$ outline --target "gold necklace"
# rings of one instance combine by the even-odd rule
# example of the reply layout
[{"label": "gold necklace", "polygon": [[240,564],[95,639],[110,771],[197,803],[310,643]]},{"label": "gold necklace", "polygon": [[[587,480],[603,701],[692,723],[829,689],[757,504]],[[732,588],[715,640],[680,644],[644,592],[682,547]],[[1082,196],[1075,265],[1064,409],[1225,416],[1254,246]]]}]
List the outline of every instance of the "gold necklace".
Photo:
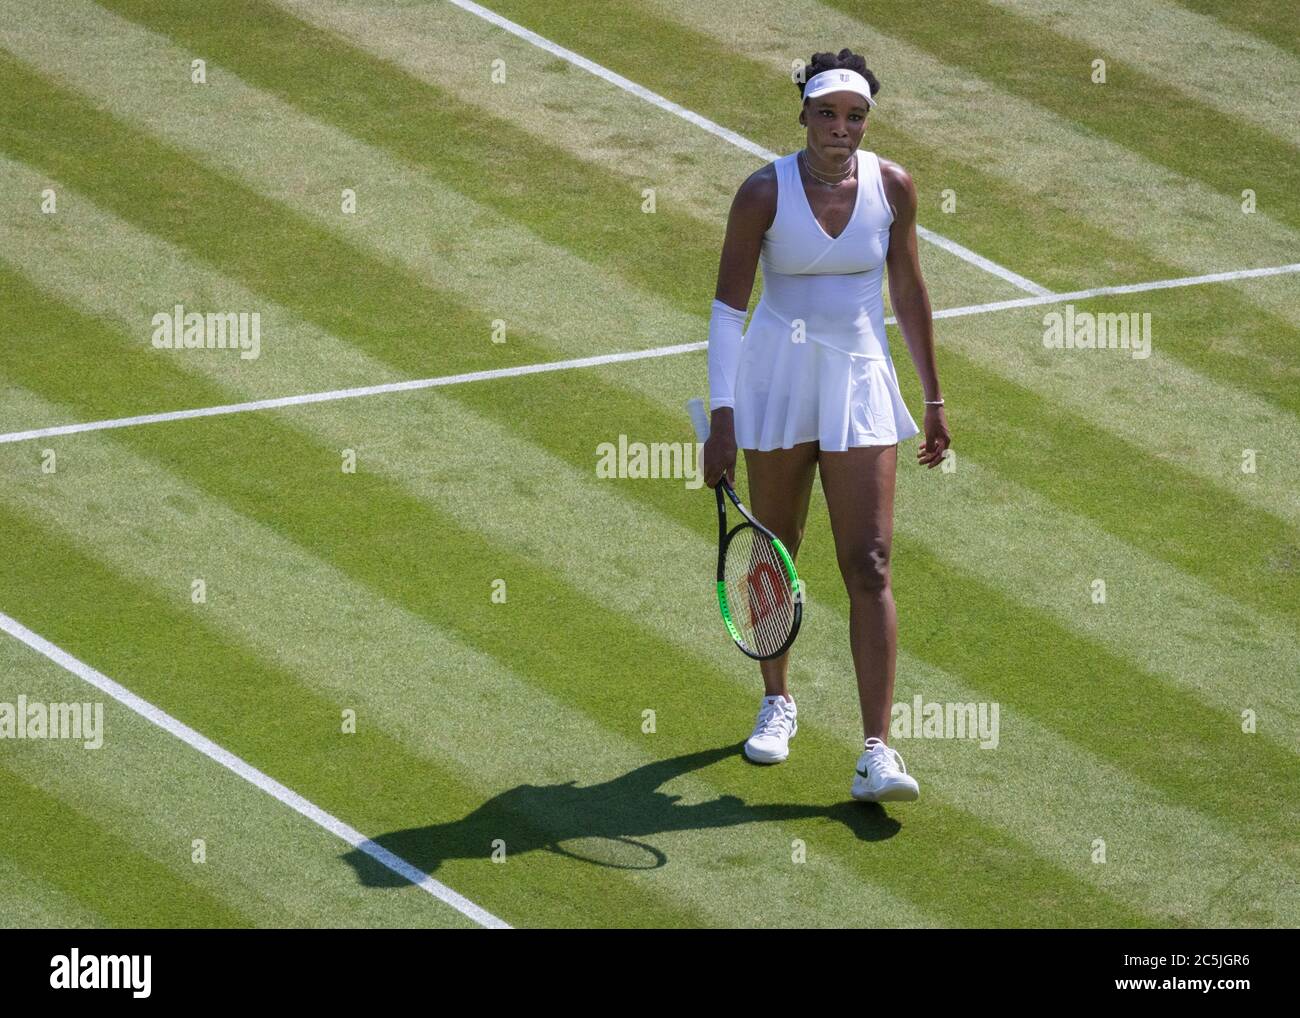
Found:
[{"label": "gold necklace", "polygon": [[822,177],[812,168],[807,158],[806,149],[799,152],[803,159],[803,163],[809,174],[817,180],[829,186],[835,186],[850,178],[856,167],[856,158],[851,158],[852,164],[845,173],[845,175],[837,180],[833,180]]}]

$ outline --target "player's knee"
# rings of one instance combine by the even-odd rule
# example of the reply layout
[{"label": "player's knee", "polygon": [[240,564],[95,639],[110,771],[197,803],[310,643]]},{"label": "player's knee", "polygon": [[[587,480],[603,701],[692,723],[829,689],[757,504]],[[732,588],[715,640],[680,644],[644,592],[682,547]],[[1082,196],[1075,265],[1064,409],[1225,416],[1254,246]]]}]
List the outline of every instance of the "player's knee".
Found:
[{"label": "player's knee", "polygon": [[871,538],[840,558],[840,566],[849,594],[878,595],[890,587],[890,550],[888,542],[880,538]]}]

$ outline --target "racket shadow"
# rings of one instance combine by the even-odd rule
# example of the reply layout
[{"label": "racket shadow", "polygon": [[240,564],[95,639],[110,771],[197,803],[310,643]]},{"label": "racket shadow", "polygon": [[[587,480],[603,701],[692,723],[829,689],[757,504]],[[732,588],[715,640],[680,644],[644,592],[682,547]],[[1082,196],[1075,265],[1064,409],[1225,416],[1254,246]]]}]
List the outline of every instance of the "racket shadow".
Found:
[{"label": "racket shadow", "polygon": [[[795,804],[749,804],[732,794],[699,803],[683,804],[680,796],[658,790],[666,782],[740,754],[740,742],[652,762],[610,780],[580,787],[575,780],[545,785],[521,784],[496,795],[459,819],[387,832],[371,839],[430,875],[452,859],[487,859],[504,850],[506,859],[544,850],[584,864],[621,869],[658,869],[671,861],[661,849],[643,840],[667,833],[725,828],[745,824],[824,818],[843,824],[861,841],[879,841],[893,836],[901,825],[877,805],[847,801],[826,805]],[[342,855],[365,886],[400,887],[407,883],[358,849]]]}]

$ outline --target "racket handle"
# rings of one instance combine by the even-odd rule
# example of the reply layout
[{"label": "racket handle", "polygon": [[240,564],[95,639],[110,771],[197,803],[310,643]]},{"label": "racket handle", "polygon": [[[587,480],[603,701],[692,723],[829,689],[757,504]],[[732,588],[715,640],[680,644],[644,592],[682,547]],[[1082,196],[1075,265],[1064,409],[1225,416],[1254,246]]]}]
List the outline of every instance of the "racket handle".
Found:
[{"label": "racket handle", "polygon": [[687,402],[686,407],[689,414],[698,439],[701,443],[706,442],[710,433],[710,424],[702,398],[693,398]]}]

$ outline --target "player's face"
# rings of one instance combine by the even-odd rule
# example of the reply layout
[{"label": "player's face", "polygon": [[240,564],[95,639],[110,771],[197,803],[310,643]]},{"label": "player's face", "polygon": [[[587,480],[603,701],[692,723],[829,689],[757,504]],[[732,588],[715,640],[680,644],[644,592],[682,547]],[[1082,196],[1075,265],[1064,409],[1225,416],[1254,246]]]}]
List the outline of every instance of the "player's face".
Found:
[{"label": "player's face", "polygon": [[827,94],[808,101],[801,113],[801,121],[808,129],[807,146],[817,154],[832,162],[845,161],[858,146],[865,130],[868,106],[858,93],[841,91]]}]

